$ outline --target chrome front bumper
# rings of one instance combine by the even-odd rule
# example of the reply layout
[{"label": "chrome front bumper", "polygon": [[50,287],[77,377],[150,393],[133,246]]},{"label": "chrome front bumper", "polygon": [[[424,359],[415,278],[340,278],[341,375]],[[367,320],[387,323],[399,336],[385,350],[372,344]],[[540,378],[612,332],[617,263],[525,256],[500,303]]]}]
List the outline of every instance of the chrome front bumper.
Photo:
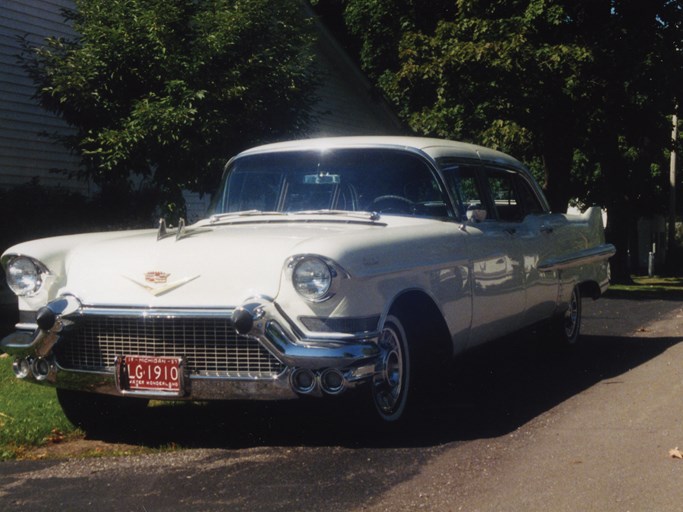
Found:
[{"label": "chrome front bumper", "polygon": [[[65,297],[52,302],[38,314],[37,326],[20,325],[18,330],[0,341],[0,350],[15,357],[14,370],[17,377],[63,388],[117,395],[129,394],[159,399],[215,400],[226,399],[288,399],[306,395],[337,394],[370,380],[379,370],[381,355],[377,342],[377,332],[350,333],[325,333],[324,339],[308,339],[296,334],[289,321],[278,309],[272,301],[257,299],[236,309],[212,309],[208,310],[101,308],[82,306],[75,297]],[[54,350],[70,330],[78,328],[79,320],[93,316],[105,317],[184,318],[228,318],[241,329],[240,334],[254,340],[283,365],[283,371],[275,375],[264,377],[191,374],[185,376],[185,386],[180,396],[154,392],[141,393],[120,390],[114,369],[100,371],[63,368],[59,365]]]}]

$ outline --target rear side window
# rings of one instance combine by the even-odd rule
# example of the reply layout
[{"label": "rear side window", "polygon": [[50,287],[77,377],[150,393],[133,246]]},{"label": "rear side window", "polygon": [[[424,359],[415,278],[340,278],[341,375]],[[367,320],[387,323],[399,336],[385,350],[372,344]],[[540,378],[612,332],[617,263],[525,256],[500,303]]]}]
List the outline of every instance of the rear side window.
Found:
[{"label": "rear side window", "polygon": [[454,200],[460,219],[471,219],[473,212],[477,212],[475,217],[478,221],[485,220],[498,220],[506,222],[521,222],[527,215],[545,213],[544,208],[532,186],[522,174],[515,170],[491,167],[482,167],[469,163],[461,164],[449,161],[442,169],[450,192]]},{"label": "rear side window", "polygon": [[531,186],[522,175],[515,171],[505,169],[483,168],[483,179],[489,193],[498,220],[509,222],[521,222],[526,215],[545,212]]}]

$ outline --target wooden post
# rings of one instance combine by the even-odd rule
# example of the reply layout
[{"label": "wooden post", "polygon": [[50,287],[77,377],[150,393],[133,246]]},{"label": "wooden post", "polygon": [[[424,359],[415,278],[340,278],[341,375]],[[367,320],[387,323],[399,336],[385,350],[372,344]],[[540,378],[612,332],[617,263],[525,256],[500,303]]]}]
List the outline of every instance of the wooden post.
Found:
[{"label": "wooden post", "polygon": [[[670,269],[673,269],[676,245],[675,236],[676,212],[676,174],[677,158],[678,130],[678,118],[676,112],[672,117],[672,144],[670,160],[670,175],[669,212],[668,239],[667,261],[671,264],[668,265]],[[676,110],[679,108],[676,105]]]}]

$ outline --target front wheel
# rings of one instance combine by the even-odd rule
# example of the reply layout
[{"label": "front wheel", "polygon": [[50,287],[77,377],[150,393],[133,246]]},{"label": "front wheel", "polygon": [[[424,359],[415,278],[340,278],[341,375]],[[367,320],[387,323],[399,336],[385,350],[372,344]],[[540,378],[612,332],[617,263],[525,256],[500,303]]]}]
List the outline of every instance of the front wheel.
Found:
[{"label": "front wheel", "polygon": [[57,399],[67,419],[74,425],[87,432],[105,431],[113,431],[124,428],[139,421],[139,417],[146,407],[149,401],[145,399],[114,396],[57,388]]},{"label": "front wheel", "polygon": [[396,422],[405,417],[406,408],[411,395],[411,352],[406,332],[400,320],[392,315],[388,315],[380,334],[378,344],[382,353],[380,365],[371,383],[371,392],[376,411],[381,419],[391,423]]},{"label": "front wheel", "polygon": [[579,341],[582,313],[582,306],[580,288],[576,286],[572,289],[572,293],[567,310],[553,321],[553,334],[561,344],[567,346],[574,345]]}]

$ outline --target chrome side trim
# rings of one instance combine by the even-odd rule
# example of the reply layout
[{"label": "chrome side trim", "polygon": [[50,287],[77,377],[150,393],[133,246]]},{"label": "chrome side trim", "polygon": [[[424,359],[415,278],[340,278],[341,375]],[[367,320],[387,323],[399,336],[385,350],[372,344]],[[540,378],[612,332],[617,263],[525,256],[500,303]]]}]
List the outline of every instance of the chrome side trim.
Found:
[{"label": "chrome side trim", "polygon": [[538,266],[538,270],[542,272],[547,272],[559,270],[564,270],[598,262],[608,259],[616,253],[616,248],[611,244],[604,244],[595,247],[575,252],[568,255],[556,258],[552,258],[542,262]]}]

